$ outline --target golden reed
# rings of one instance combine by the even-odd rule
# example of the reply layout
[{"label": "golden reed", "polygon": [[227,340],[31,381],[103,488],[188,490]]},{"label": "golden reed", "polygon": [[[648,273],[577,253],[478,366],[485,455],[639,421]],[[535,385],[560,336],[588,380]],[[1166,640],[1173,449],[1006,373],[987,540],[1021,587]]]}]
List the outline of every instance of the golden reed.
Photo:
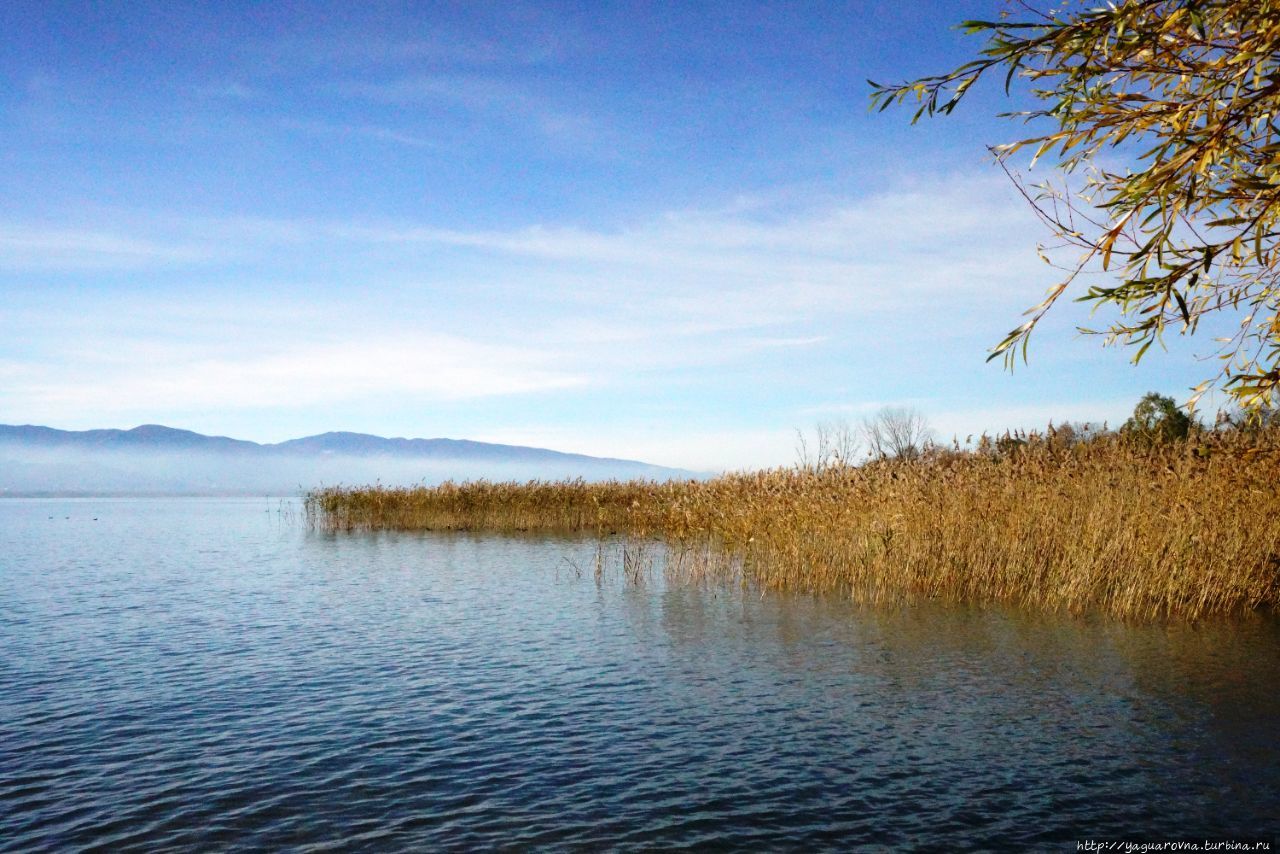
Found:
[{"label": "golden reed", "polygon": [[1061,442],[1053,431],[983,444],[979,451],[935,450],[917,460],[811,466],[724,475],[710,480],[605,482],[447,483],[434,487],[324,488],[304,496],[309,523],[324,530],[422,530],[549,531],[650,538],[686,552],[714,553],[721,559],[704,561],[709,570],[730,560],[747,582],[763,590],[841,594],[866,602],[926,599],[1001,603],[1074,612],[1097,610],[1120,618],[1196,618],[1257,609],[1273,610],[1280,601],[1280,427],[1261,430],[1194,433],[1189,440],[1153,444],[1114,434],[1079,443]]}]

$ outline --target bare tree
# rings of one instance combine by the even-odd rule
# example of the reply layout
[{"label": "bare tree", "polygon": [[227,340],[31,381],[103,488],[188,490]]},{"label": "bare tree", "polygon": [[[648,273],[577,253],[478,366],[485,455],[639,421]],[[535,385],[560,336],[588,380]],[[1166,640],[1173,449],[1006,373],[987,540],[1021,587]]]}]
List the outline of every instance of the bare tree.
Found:
[{"label": "bare tree", "polygon": [[812,443],[801,430],[797,430],[797,452],[799,468],[807,470],[820,471],[835,467],[853,465],[858,454],[860,442],[859,431],[845,420],[835,420],[816,423]]},{"label": "bare tree", "polygon": [[859,452],[860,441],[857,429],[846,420],[841,419],[825,422],[817,426],[820,444],[824,444],[828,450],[828,457],[832,465],[848,466],[853,465]]},{"label": "bare tree", "polygon": [[905,459],[917,459],[932,444],[933,434],[924,416],[916,410],[908,407],[886,407],[864,420],[860,431],[873,459],[881,460],[890,458]]}]

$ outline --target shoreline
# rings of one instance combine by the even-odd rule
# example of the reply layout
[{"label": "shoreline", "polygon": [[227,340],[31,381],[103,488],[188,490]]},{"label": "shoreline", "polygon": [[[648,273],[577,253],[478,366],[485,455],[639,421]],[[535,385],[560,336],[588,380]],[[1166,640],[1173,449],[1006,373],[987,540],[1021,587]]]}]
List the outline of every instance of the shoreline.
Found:
[{"label": "shoreline", "polygon": [[739,562],[743,579],[765,590],[832,593],[871,603],[932,599],[1078,612],[1097,610],[1121,619],[1196,619],[1280,607],[1280,428],[1252,431],[1197,432],[1187,439],[1153,444],[1113,434],[1070,445],[1036,434],[981,451],[935,450],[920,459],[798,467],[728,475],[700,481],[559,481],[447,483],[432,487],[334,487],[309,491],[303,498],[308,524],[323,531],[467,529],[496,532],[540,531],[651,538],[672,547],[696,546],[708,557],[693,575],[715,576],[717,563]]}]

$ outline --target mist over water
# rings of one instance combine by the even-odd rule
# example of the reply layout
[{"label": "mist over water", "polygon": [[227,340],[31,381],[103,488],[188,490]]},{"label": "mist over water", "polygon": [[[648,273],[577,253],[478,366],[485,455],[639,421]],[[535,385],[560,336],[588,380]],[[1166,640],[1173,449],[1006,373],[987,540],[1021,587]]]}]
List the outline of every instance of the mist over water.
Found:
[{"label": "mist over water", "polygon": [[170,451],[85,450],[70,448],[42,448],[0,443],[0,494],[182,494],[295,495],[323,485],[383,483],[392,486],[433,485],[449,480],[486,479],[496,481],[585,477],[590,480],[669,476],[671,471],[606,460],[585,463],[576,458],[559,462],[479,460],[465,457],[406,458],[332,453],[312,454],[222,454],[186,450]]},{"label": "mist over water", "polygon": [[0,850],[207,848],[270,849],[327,844],[358,850],[468,850],[503,846],[585,850],[698,846],[761,850],[845,850],[870,843],[887,847],[1065,849],[1083,838],[1276,834],[1280,829],[1280,622],[1262,617],[1201,624],[1142,625],[971,608],[867,609],[838,600],[754,594],[666,582],[660,559],[630,582],[620,571],[594,575],[596,543],[575,539],[434,533],[324,534],[305,530],[295,503],[273,499],[169,499],[0,499]]}]

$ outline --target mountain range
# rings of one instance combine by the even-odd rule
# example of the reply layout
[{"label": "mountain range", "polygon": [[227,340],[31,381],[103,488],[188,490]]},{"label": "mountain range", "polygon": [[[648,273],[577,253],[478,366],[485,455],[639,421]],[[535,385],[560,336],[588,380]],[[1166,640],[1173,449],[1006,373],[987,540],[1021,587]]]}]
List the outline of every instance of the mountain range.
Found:
[{"label": "mountain range", "polygon": [[96,493],[149,494],[292,494],[323,484],[381,482],[392,486],[469,479],[518,480],[580,477],[589,480],[617,478],[669,479],[696,476],[690,472],[630,460],[595,457],[531,447],[439,438],[427,439],[386,438],[362,433],[330,432],[272,444],[265,444],[150,424],[128,429],[63,430],[33,425],[0,425],[0,494],[92,494]]}]

